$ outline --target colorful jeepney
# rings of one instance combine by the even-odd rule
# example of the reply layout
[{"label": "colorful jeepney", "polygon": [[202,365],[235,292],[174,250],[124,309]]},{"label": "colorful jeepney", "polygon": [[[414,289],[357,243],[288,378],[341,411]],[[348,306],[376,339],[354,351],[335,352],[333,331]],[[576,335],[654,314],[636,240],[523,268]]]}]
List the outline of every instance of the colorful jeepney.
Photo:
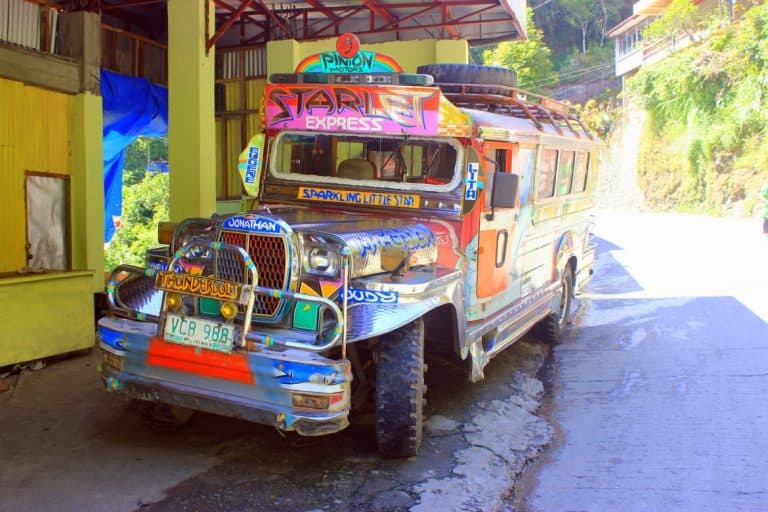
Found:
[{"label": "colorful jeepney", "polygon": [[236,417],[311,436],[335,432],[347,427],[351,410],[375,406],[377,443],[383,455],[415,455],[421,440],[424,393],[424,351],[437,350],[465,362],[470,381],[480,380],[490,359],[533,328],[544,339],[557,342],[568,324],[572,295],[591,275],[595,249],[588,241],[599,144],[562,103],[526,94],[510,85],[514,73],[481,66],[427,65],[414,74],[404,73],[393,59],[360,49],[355,37],[344,34],[335,51],[311,56],[293,74],[273,75],[265,93],[265,132],[254,137],[239,159],[244,189],[258,200],[258,208],[236,215],[189,219],[174,226],[166,247],[149,251],[146,268],[118,266],[107,287],[112,313],[98,322],[105,388],[128,395],[155,419],[175,420],[187,408]]}]

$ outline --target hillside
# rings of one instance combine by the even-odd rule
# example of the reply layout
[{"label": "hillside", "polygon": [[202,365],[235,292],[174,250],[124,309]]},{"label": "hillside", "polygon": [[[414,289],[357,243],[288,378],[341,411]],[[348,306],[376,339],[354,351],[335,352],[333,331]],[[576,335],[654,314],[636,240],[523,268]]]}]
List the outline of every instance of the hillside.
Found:
[{"label": "hillside", "polygon": [[726,214],[751,215],[757,211],[757,192],[762,184],[768,181],[768,78],[768,4],[750,8],[738,23],[707,27],[708,37],[654,65],[645,67],[627,83],[632,97],[650,114],[640,141],[637,181],[644,193],[647,207],[663,211],[681,211],[721,215]]}]

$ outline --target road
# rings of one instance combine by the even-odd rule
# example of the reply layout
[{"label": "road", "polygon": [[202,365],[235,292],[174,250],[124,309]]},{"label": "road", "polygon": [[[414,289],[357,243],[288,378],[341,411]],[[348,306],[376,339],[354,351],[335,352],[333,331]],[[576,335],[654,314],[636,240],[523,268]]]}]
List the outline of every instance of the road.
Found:
[{"label": "road", "polygon": [[574,322],[574,337],[555,348],[546,369],[547,400],[545,414],[557,432],[557,440],[531,469],[517,491],[516,508],[521,511],[768,511],[768,432],[765,403],[768,392],[768,240],[760,232],[760,222],[675,215],[602,215],[598,219],[599,258],[595,278],[582,298],[582,307]]},{"label": "road", "polygon": [[351,427],[338,434],[317,438],[283,437],[273,429],[223,417],[199,413],[185,429],[166,432],[149,431],[117,398],[101,389],[95,369],[95,353],[50,363],[45,369],[8,378],[13,387],[0,396],[0,512],[26,510],[38,512],[221,511],[286,510],[305,512],[325,510],[363,512],[453,510],[482,511],[507,509],[509,492],[528,460],[535,458],[552,439],[553,431],[537,414],[544,387],[534,377],[544,362],[548,347],[533,339],[525,339],[498,356],[486,370],[486,381],[470,385],[462,368],[438,358],[431,359],[426,379],[428,385],[425,434],[419,457],[404,459],[381,459],[376,451],[372,417],[357,416]]},{"label": "road", "polygon": [[371,417],[357,417],[350,428],[336,435],[313,439],[280,436],[274,429],[202,413],[181,431],[155,432],[147,429],[113,396],[101,390],[95,370],[95,354],[50,362],[48,368],[7,378],[13,388],[0,394],[0,512],[21,510],[94,512],[163,511],[236,511],[269,510],[378,512],[383,511],[643,511],[768,510],[768,444],[764,401],[768,393],[768,272],[768,245],[757,222],[670,215],[600,214],[596,229],[599,252],[595,278],[580,299],[569,339],[551,349],[531,337],[520,341],[491,362],[484,382],[468,385],[461,369],[441,358],[430,360],[424,442],[418,458],[382,459],[376,454]]}]

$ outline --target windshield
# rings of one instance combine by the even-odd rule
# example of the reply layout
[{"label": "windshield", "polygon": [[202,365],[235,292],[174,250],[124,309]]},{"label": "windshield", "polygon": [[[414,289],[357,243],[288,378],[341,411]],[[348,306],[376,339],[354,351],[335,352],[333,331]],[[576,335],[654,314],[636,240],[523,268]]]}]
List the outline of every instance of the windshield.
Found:
[{"label": "windshield", "polygon": [[456,141],[451,139],[429,139],[407,136],[393,137],[363,136],[336,134],[292,133],[284,132],[279,135],[273,149],[271,161],[271,171],[276,177],[322,183],[354,183],[400,189],[411,188],[426,190],[450,190],[459,184],[461,176],[457,171],[457,158],[460,147]]}]

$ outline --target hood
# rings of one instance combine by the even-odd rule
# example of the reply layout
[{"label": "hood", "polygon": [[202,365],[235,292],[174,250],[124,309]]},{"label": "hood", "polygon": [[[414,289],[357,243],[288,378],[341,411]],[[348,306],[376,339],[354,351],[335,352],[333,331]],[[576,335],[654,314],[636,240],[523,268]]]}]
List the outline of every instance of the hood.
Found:
[{"label": "hood", "polygon": [[305,246],[314,243],[330,244],[348,248],[351,253],[351,277],[358,277],[382,272],[381,265],[381,248],[389,246],[405,248],[411,255],[410,264],[414,266],[436,263],[438,248],[435,232],[429,226],[415,219],[397,219],[293,207],[279,207],[266,209],[228,217],[220,225],[221,229],[229,231],[242,231],[265,234],[273,234],[294,232],[301,236]]}]

